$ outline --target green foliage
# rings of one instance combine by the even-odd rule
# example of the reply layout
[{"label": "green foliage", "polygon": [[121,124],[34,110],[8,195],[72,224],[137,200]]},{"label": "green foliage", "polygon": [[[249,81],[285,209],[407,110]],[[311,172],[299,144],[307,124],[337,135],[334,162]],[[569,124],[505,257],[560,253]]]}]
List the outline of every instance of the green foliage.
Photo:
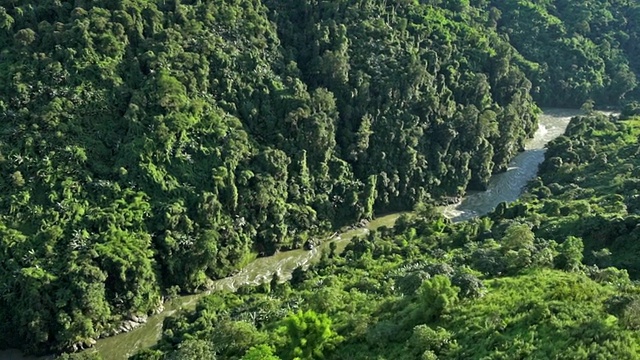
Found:
[{"label": "green foliage", "polygon": [[603,311],[602,305],[615,288],[602,287],[582,275],[576,275],[554,271],[542,271],[513,278],[495,280],[488,286],[491,290],[486,296],[474,303],[459,307],[451,315],[452,322],[451,328],[462,329],[464,325],[471,331],[461,331],[456,338],[460,346],[453,355],[457,358],[472,356],[487,358],[514,358],[518,357],[539,358],[559,357],[564,358],[584,358],[588,354],[608,359],[637,357],[638,351],[637,334],[621,329],[616,318]]},{"label": "green foliage", "polygon": [[276,331],[286,334],[287,343],[280,352],[282,356],[287,359],[294,359],[307,360],[324,358],[324,352],[333,348],[336,342],[340,340],[339,336],[331,329],[331,320],[326,314],[316,314],[313,310],[303,312],[299,311],[286,317],[283,321],[283,325]]},{"label": "green foliage", "polygon": [[274,349],[264,344],[262,345],[255,346],[249,349],[245,355],[240,359],[244,360],[279,360],[280,358],[274,355]]},{"label": "green foliage", "polygon": [[433,356],[433,358],[437,358],[436,354],[446,353],[453,350],[456,345],[455,340],[452,339],[452,334],[441,326],[434,329],[425,324],[414,327],[412,334],[408,342],[408,347],[415,357],[421,359],[427,359]]},{"label": "green foliage", "polygon": [[56,356],[56,360],[102,360],[103,358],[98,353],[94,352],[85,352],[81,353],[76,353],[68,354],[70,353],[65,353],[57,357]]},{"label": "green foliage", "polygon": [[543,104],[549,106],[566,106],[579,107],[583,104],[617,104],[637,93],[637,77],[640,66],[637,47],[633,43],[638,40],[639,29],[636,24],[628,26],[640,8],[636,2],[593,0],[574,2],[564,0],[552,1],[530,1],[508,0],[504,1],[491,1],[489,6],[494,7],[495,21],[498,32],[507,35],[511,44],[519,51],[523,58],[519,59],[534,87],[534,97]]},{"label": "green foliage", "polygon": [[575,271],[582,263],[583,257],[584,247],[583,243],[581,239],[573,236],[569,236],[561,245],[559,250],[560,254],[560,258],[559,261],[561,262],[560,267],[569,270]]},{"label": "green foliage", "polygon": [[[161,306],[162,294],[177,286],[184,292],[204,291],[214,279],[229,275],[258,255],[302,247],[306,240],[387,211],[419,209],[418,219],[394,238],[377,243],[377,234],[349,249],[362,273],[333,296],[356,290],[354,297],[394,293],[393,280],[367,275],[370,264],[384,258],[399,266],[394,256],[411,258],[450,244],[469,243],[469,253],[452,255],[455,272],[425,270],[403,274],[407,296],[412,296],[426,276],[463,274],[460,266],[475,266],[476,275],[514,274],[532,266],[549,266],[556,256],[553,244],[540,239],[563,239],[572,234],[582,238],[588,254],[607,246],[615,259],[611,264],[635,270],[631,255],[617,257],[636,234],[633,215],[638,209],[635,163],[621,163],[637,152],[637,128],[594,117],[572,123],[567,139],[552,146],[542,171],[563,189],[553,188],[548,180],[538,192],[547,195],[566,190],[568,197],[589,197],[565,183],[581,171],[616,170],[616,177],[606,179],[625,195],[597,195],[598,202],[546,204],[544,213],[567,217],[537,228],[534,240],[523,228],[492,234],[497,241],[478,244],[466,229],[451,237],[449,224],[434,212],[431,202],[485,188],[492,173],[502,171],[537,128],[535,97],[545,104],[577,106],[592,98],[597,105],[614,105],[626,100],[625,115],[635,115],[639,61],[638,4],[626,1],[546,2],[514,1],[346,1],[318,2],[306,0],[171,1],[107,0],[66,2],[25,0],[4,2],[0,10],[0,164],[0,289],[1,347],[15,347],[32,352],[75,350],[116,331],[127,317],[151,314]],[[226,331],[248,337],[225,346],[178,337],[171,356],[240,357],[265,336],[259,324],[233,318],[218,322],[210,335],[227,342]],[[365,329],[378,320],[370,314],[363,324],[344,308],[325,302],[316,306],[348,315],[350,320],[334,323],[363,337],[376,338]],[[471,278],[459,278],[462,298],[478,298],[482,286]],[[568,268],[578,269],[577,246],[561,245],[562,260]],[[296,274],[296,291],[305,291],[313,275]],[[591,180],[604,183],[604,173],[578,181],[587,188]],[[435,357],[442,349],[425,349],[421,357]],[[333,253],[326,266],[341,262]],[[583,222],[575,217],[576,210],[587,214]],[[602,212],[624,214],[623,221]],[[583,143],[587,135],[596,137],[592,144]],[[378,335],[394,328],[380,326]],[[398,335],[406,340],[409,329]]]},{"label": "green foliage", "polygon": [[424,282],[418,290],[419,311],[422,313],[417,317],[425,323],[430,323],[435,321],[442,315],[450,311],[453,306],[457,302],[459,289],[452,286],[448,277],[441,275],[436,276]]},{"label": "green foliage", "polygon": [[199,359],[206,360],[217,360],[211,343],[201,340],[187,340],[182,342],[178,348],[178,349],[165,355],[164,359],[169,360],[195,360]]}]

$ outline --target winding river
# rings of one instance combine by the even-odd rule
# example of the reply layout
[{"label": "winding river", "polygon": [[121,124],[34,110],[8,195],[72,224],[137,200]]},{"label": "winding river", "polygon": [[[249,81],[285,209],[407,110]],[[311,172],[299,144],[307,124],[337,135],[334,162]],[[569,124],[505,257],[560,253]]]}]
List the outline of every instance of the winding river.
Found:
[{"label": "winding river", "polygon": [[491,177],[490,182],[486,191],[468,193],[461,203],[448,206],[443,209],[444,214],[455,222],[467,220],[490,212],[501,202],[512,202],[518,199],[528,181],[534,178],[538,170],[538,166],[544,159],[545,145],[552,140],[563,134],[571,118],[582,113],[581,111],[572,109],[544,109],[544,113],[539,116],[539,127],[533,138],[528,140],[525,146],[525,150],[517,155],[510,163],[506,172],[500,173]]},{"label": "winding river", "polygon": [[[524,152],[517,155],[510,164],[507,171],[493,176],[486,191],[470,193],[458,204],[443,207],[443,213],[455,222],[462,221],[490,212],[501,202],[512,202],[518,198],[527,182],[535,176],[538,166],[544,159],[544,146],[550,141],[563,133],[571,117],[580,114],[579,110],[557,109],[545,109],[539,120],[539,128],[532,139],[528,141]],[[161,336],[163,320],[182,308],[194,308],[197,301],[203,294],[177,297],[166,303],[164,312],[149,318],[146,324],[130,332],[99,340],[94,348],[88,351],[98,351],[105,360],[122,360],[141,349],[153,346]],[[211,291],[227,289],[234,290],[244,284],[257,284],[270,281],[274,273],[278,273],[281,279],[290,278],[292,270],[299,266],[305,266],[318,258],[323,247],[328,246],[327,242],[311,251],[296,250],[256,259],[235,275],[216,281]],[[370,222],[365,228],[352,229],[334,237],[340,252],[353,237],[383,226],[392,226],[401,213],[396,213],[380,217]],[[15,360],[37,359],[32,357],[26,357],[14,350],[0,351],[0,359]]]}]

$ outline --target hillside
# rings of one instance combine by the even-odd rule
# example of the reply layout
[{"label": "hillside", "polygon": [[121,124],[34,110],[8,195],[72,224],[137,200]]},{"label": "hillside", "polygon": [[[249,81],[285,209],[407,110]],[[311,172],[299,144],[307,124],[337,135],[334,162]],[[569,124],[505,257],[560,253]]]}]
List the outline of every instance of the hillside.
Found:
[{"label": "hillside", "polygon": [[563,1],[397,1],[305,1],[247,0],[203,1],[105,0],[68,2],[24,0],[3,2],[0,11],[0,169],[0,309],[0,348],[16,347],[34,353],[77,349],[116,331],[124,319],[157,312],[167,290],[190,293],[205,289],[211,280],[229,275],[257,256],[303,246],[310,239],[383,212],[403,210],[485,187],[491,174],[502,170],[537,128],[538,104],[577,107],[591,99],[598,105],[637,107],[638,42],[640,5],[630,2],[590,0],[579,6]]}]

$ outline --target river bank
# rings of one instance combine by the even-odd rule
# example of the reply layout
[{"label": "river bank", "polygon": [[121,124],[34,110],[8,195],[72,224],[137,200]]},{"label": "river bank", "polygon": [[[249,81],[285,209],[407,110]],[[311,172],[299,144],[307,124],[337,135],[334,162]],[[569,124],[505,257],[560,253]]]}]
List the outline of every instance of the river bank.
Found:
[{"label": "river bank", "polygon": [[301,249],[278,253],[272,256],[258,258],[234,275],[229,277],[214,281],[211,289],[203,293],[178,297],[166,303],[164,312],[149,318],[147,323],[129,332],[98,340],[95,348],[87,351],[98,351],[105,360],[121,360],[141,349],[153,346],[160,338],[164,319],[181,309],[193,309],[200,298],[214,291],[227,290],[234,291],[242,285],[256,285],[270,281],[274,273],[277,273],[281,280],[289,280],[294,269],[301,266],[306,267],[313,261],[318,259],[323,249],[328,249],[330,242],[337,244],[337,251],[341,252],[352,238],[383,226],[391,227],[402,213],[395,213],[377,218],[368,223],[366,227],[352,229],[342,233],[329,242],[325,242],[309,251]]},{"label": "river bank", "polygon": [[[518,199],[527,183],[536,176],[539,164],[544,160],[545,145],[565,132],[566,127],[572,117],[582,114],[582,111],[575,109],[544,109],[539,118],[539,126],[533,138],[529,139],[525,146],[525,150],[513,158],[506,171],[492,176],[486,191],[477,192],[471,192],[464,197],[461,202],[443,207],[443,213],[455,222],[464,221],[491,212],[496,206],[502,202],[510,203]],[[608,115],[613,112],[603,112]]]}]

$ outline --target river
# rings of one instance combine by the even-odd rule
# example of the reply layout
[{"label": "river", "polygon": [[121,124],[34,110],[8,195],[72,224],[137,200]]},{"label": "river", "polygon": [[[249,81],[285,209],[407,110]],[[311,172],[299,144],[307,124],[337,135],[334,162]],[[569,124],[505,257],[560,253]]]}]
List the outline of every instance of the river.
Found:
[{"label": "river", "polygon": [[467,220],[490,212],[501,202],[512,202],[518,199],[528,181],[534,178],[537,173],[538,166],[544,159],[545,145],[552,140],[563,134],[571,118],[582,113],[580,110],[568,109],[544,109],[544,113],[539,116],[539,127],[533,138],[529,139],[525,145],[525,150],[513,158],[508,167],[507,171],[492,176],[486,191],[468,193],[461,203],[451,205],[444,208],[443,213],[455,222]]},{"label": "river", "polygon": [[[469,193],[460,203],[444,207],[442,212],[455,222],[462,221],[490,212],[501,202],[512,202],[518,198],[527,182],[535,176],[538,166],[544,159],[544,146],[550,141],[563,133],[571,117],[580,114],[580,110],[558,109],[545,109],[539,118],[539,128],[532,139],[527,142],[524,152],[517,155],[510,164],[507,171],[493,176],[486,191]],[[160,339],[163,320],[181,308],[189,309],[194,308],[197,300],[206,293],[179,297],[166,303],[164,312],[148,318],[148,322],[133,331],[98,340],[94,349],[88,351],[98,351],[105,360],[122,360],[141,349],[152,346]],[[235,275],[216,281],[211,291],[224,290],[235,290],[238,286],[246,284],[257,284],[271,280],[273,274],[277,272],[282,280],[289,278],[293,269],[299,266],[305,266],[318,258],[323,247],[329,246],[327,242],[311,251],[296,250],[256,259]],[[401,214],[396,213],[380,217],[370,222],[366,228],[353,229],[336,236],[334,240],[340,252],[353,237],[382,226],[392,226]],[[35,358],[22,356],[17,350],[0,351],[0,359],[15,360],[30,360]]]}]

